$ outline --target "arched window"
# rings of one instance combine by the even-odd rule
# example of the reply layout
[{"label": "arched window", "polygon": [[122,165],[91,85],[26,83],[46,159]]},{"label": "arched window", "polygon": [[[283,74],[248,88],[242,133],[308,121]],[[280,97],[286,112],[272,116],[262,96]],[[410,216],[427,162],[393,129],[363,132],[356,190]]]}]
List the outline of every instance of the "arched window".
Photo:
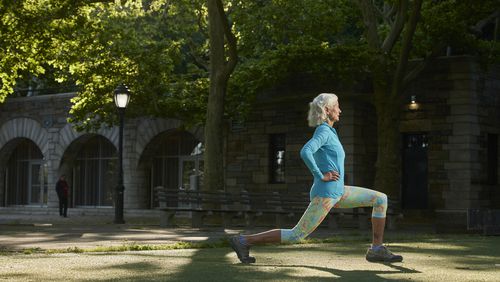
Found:
[{"label": "arched window", "polygon": [[196,185],[190,182],[189,176],[200,172],[202,168],[203,162],[201,159],[201,143],[195,139],[192,135],[186,132],[179,132],[177,133],[165,136],[162,141],[162,145],[158,147],[153,159],[153,186],[157,186],[160,185],[169,188],[189,189],[191,185]]},{"label": "arched window", "polygon": [[[202,182],[203,159],[202,152],[203,150],[201,142],[188,132],[182,131],[176,131],[174,132],[165,132],[155,137],[147,147],[142,157],[142,159],[151,165],[151,171],[150,179],[151,189],[157,186],[162,186],[171,189],[198,189]],[[155,200],[154,193],[150,193],[152,206],[157,206]]]},{"label": "arched window", "polygon": [[94,136],[85,142],[77,154],[73,169],[74,191],[73,199],[75,206],[113,206],[113,194],[117,181],[117,154],[116,149],[113,144],[103,137],[99,136]]},{"label": "arched window", "polygon": [[23,139],[12,141],[17,143],[17,144],[10,157],[8,162],[6,174],[6,182],[7,186],[6,193],[7,205],[47,205],[47,182],[46,171],[43,164],[43,156],[40,150],[35,143],[28,139],[22,138]]}]

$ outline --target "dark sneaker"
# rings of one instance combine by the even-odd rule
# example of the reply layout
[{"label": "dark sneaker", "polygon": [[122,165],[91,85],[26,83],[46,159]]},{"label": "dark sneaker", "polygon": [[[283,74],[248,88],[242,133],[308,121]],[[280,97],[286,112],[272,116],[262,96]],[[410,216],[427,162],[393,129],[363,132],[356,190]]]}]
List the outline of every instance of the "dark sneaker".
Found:
[{"label": "dark sneaker", "polygon": [[400,255],[395,255],[384,246],[382,246],[376,250],[369,248],[366,254],[366,259],[370,262],[401,262],[404,258]]},{"label": "dark sneaker", "polygon": [[235,252],[242,263],[255,263],[255,261],[256,261],[254,257],[249,256],[249,246],[244,245],[240,242],[239,237],[240,236],[232,236],[229,241],[230,245]]}]

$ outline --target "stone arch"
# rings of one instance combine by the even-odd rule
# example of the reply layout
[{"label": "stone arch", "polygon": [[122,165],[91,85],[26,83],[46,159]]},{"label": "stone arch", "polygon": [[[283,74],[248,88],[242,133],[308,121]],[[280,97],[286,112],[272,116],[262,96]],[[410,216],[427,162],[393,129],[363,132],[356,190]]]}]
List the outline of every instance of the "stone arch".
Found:
[{"label": "stone arch", "polygon": [[[150,187],[151,183],[148,182],[149,176],[147,167],[149,166],[143,157],[151,143],[156,138],[162,134],[178,132],[182,125],[179,120],[167,119],[158,119],[153,118],[149,119],[140,119],[137,123],[137,127],[136,138],[132,155],[135,155],[131,162],[131,166],[134,178],[129,180],[132,186],[136,187],[137,208],[150,208],[152,203],[151,191]],[[201,127],[197,128],[185,129],[182,130],[192,135],[197,140],[203,140],[203,131]]]},{"label": "stone arch", "polygon": [[112,143],[118,149],[118,128],[115,127],[106,129],[104,128],[99,129],[96,133],[82,132],[77,132],[71,124],[66,124],[59,132],[57,145],[55,149],[55,155],[58,156],[55,160],[57,162],[54,166],[56,169],[60,167],[63,156],[66,151],[73,143],[73,142],[86,135],[91,136],[98,135],[102,136]]},{"label": "stone arch", "polygon": [[[152,140],[155,137],[160,133],[174,129],[178,129],[181,125],[181,121],[173,119],[143,119],[139,121],[137,129],[137,139],[135,147],[136,151],[135,152],[139,159],[142,155],[146,147]],[[190,128],[185,130],[190,133],[194,136],[199,140],[203,140],[203,131],[201,127]]]},{"label": "stone arch", "polygon": [[[24,117],[17,118],[14,118],[7,121],[0,126],[0,171],[3,172],[11,154],[21,139],[27,139],[34,143],[39,149],[45,160],[49,160],[49,134],[47,130],[41,126],[39,122],[33,119]],[[0,172],[0,207],[5,203],[5,185],[4,187],[5,175]]]},{"label": "stone arch", "polygon": [[15,118],[8,121],[3,124],[0,128],[0,149],[2,148],[10,141],[17,138],[26,138],[34,142],[38,147],[41,151],[45,158],[47,158],[49,154],[49,134],[47,130],[41,126],[39,122],[35,120],[30,118],[23,117],[21,118]]},{"label": "stone arch", "polygon": [[[108,137],[95,133],[83,133],[74,139],[71,144],[67,145],[64,152],[56,169],[58,175],[68,175],[67,180],[73,190],[70,206],[109,206],[111,201],[105,201],[111,197],[103,197],[102,190],[107,196],[111,195],[112,187],[116,187],[115,178],[116,166],[109,166],[108,160],[114,159],[115,163],[117,158],[116,146],[110,141]],[[89,165],[87,161],[98,162]],[[111,178],[105,175],[111,171]],[[86,171],[93,171],[89,176]],[[83,150],[88,153],[81,154]],[[111,181],[112,183],[105,183]]]}]

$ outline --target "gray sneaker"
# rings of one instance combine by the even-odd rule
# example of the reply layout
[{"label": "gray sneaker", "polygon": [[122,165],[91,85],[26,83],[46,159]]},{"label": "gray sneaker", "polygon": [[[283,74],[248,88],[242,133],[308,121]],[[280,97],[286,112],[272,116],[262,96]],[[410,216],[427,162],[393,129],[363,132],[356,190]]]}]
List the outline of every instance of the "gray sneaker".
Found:
[{"label": "gray sneaker", "polygon": [[370,262],[401,262],[404,258],[400,255],[395,255],[384,246],[383,246],[376,251],[370,248],[368,250],[366,254],[366,259]]},{"label": "gray sneaker", "polygon": [[229,239],[229,241],[230,245],[235,252],[242,263],[255,263],[255,261],[256,261],[254,257],[249,256],[249,246],[242,245],[239,239],[239,236],[234,236]]}]

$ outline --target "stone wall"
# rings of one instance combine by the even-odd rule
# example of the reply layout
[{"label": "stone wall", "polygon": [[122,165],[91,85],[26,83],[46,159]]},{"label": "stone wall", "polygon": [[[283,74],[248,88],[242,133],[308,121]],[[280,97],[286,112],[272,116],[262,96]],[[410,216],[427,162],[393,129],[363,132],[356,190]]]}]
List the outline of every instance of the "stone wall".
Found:
[{"label": "stone wall", "polygon": [[[307,101],[311,95],[297,96],[288,99],[272,99],[268,98],[263,102],[258,103],[253,111],[245,122],[237,128],[233,126],[229,131],[226,147],[226,186],[229,191],[251,190],[256,191],[270,190],[277,191],[307,191],[310,185],[310,178],[302,161],[299,153],[302,146],[313,131],[307,127]],[[286,167],[284,184],[270,184],[270,164],[269,155],[271,134],[286,134],[286,146],[285,161]]]},{"label": "stone wall", "polygon": [[500,127],[498,90],[500,81],[497,70],[483,70],[471,56],[439,58],[423,76],[416,81],[407,92],[408,102],[410,95],[416,95],[419,108],[415,110],[408,110],[408,103],[403,104],[401,132],[426,132],[429,136],[428,159],[430,209],[462,210],[472,207],[488,207],[496,205],[490,196],[498,190],[498,180],[496,185],[485,185],[486,157],[485,151],[487,143],[485,140],[487,133],[499,135]]},{"label": "stone wall", "polygon": [[[99,135],[105,138],[118,149],[118,128],[104,126],[95,132],[76,132],[67,121],[68,113],[71,106],[70,99],[76,94],[72,93],[16,98],[8,98],[5,103],[0,105],[0,172],[0,206],[5,205],[5,167],[10,156],[20,138],[26,138],[34,142],[42,152],[44,164],[47,171],[48,198],[47,207],[56,207],[58,202],[54,187],[60,174],[66,174],[71,175],[72,164],[80,147],[92,136]],[[123,162],[125,194],[124,193],[125,208],[150,208],[151,196],[151,188],[148,184],[149,176],[149,167],[141,165],[141,157],[145,149],[156,136],[163,132],[179,128],[182,123],[177,120],[171,120],[142,117],[125,119],[123,151]],[[193,128],[189,130],[198,140],[203,140],[203,131],[199,128]],[[68,179],[71,187],[71,179]]]},{"label": "stone wall", "polygon": [[[491,66],[486,70],[480,69],[480,74],[477,79],[478,105],[478,111],[480,131],[479,141],[480,149],[478,152],[478,161],[481,167],[477,174],[472,179],[472,185],[477,186],[477,206],[472,207],[485,208],[491,208],[500,209],[500,66]],[[496,135],[497,151],[496,162],[497,166],[496,181],[489,178],[488,172],[490,168],[488,166],[488,159],[492,157],[492,152],[488,151],[488,138],[492,135]]]},{"label": "stone wall", "polygon": [[[42,96],[15,98],[9,98],[5,103],[0,105],[0,155],[2,156],[0,165],[1,171],[3,171],[11,152],[14,148],[9,148],[5,146],[10,142],[16,142],[16,138],[27,138],[33,141],[40,149],[44,157],[45,164],[48,170],[48,204],[54,207],[57,203],[57,196],[54,189],[49,189],[55,186],[58,177],[58,173],[56,167],[62,154],[58,149],[61,137],[59,133],[63,127],[67,124],[66,120],[70,106],[70,98],[74,96],[74,93]],[[0,177],[0,203],[4,205],[4,191],[5,175],[1,172]]]},{"label": "stone wall", "polygon": [[[267,92],[260,95],[252,112],[244,124],[230,128],[226,145],[226,186],[229,191],[249,190],[254,191],[295,191],[308,192],[312,183],[312,176],[300,157],[300,151],[302,147],[312,136],[314,129],[308,127],[307,122],[308,103],[321,92],[334,92],[338,95],[342,112],[340,121],[336,126],[338,133],[346,154],[345,170],[347,177],[347,184],[370,187],[373,181],[373,166],[376,154],[376,146],[373,142],[376,129],[373,108],[368,104],[357,99],[360,94],[344,91],[336,91],[332,88],[319,85],[314,90],[314,85],[292,87],[288,85]],[[277,184],[271,183],[270,162],[270,134],[285,134],[286,138],[285,163],[286,163],[285,182]]]},{"label": "stone wall", "polygon": [[[498,68],[484,70],[470,56],[440,58],[406,91],[407,100],[402,102],[400,131],[404,133],[415,132],[426,132],[429,140],[428,159],[429,210],[456,210],[463,214],[463,210],[470,207],[500,207],[500,178],[494,183],[488,183],[488,136],[500,134],[500,72]],[[312,135],[313,129],[307,126],[308,103],[321,92],[335,92],[339,95],[342,112],[338,128],[339,136],[346,152],[346,184],[371,187],[375,171],[374,166],[376,158],[376,122],[374,109],[360,94],[342,90],[338,87],[312,84],[307,81],[297,80],[260,94],[256,106],[244,124],[232,124],[225,139],[226,186],[228,191],[250,190],[255,191],[309,191],[312,177],[300,158],[299,151]],[[93,133],[77,132],[66,122],[74,93],[8,99],[0,108],[0,171],[4,171],[6,163],[19,138],[29,138],[41,149],[48,172],[48,206],[53,207],[57,205],[57,198],[53,188],[58,177],[66,168],[62,160],[70,157],[91,134],[101,135],[117,147],[118,143],[118,127],[105,128]],[[159,134],[179,127],[183,124],[179,121],[143,117],[135,119],[126,119],[124,138],[124,160],[125,208],[150,208],[151,188],[148,182],[148,160],[143,158],[145,150]],[[286,134],[285,183],[270,184],[270,167],[269,146],[271,134]],[[0,205],[5,204],[4,173],[0,173]],[[410,95],[416,95],[419,109],[409,111],[408,104]],[[203,140],[203,129],[197,128],[189,130],[199,140]]]},{"label": "stone wall", "polygon": [[[497,69],[483,70],[471,56],[438,58],[409,88],[405,94],[406,100],[402,101],[400,133],[426,133],[428,138],[428,210],[462,210],[472,207],[498,207],[499,190],[498,181],[493,185],[486,183],[487,161],[487,134],[500,134],[499,78]],[[285,191],[289,190],[308,191],[311,184],[311,176],[299,156],[299,152],[304,143],[311,137],[313,130],[307,127],[306,116],[309,102],[325,88],[318,87],[318,91],[297,87],[283,87],[278,91],[262,94],[254,110],[245,124],[230,132],[227,139],[226,177],[228,190],[262,190]],[[376,121],[374,108],[357,94],[338,91],[342,111],[341,120],[337,125],[340,138],[346,152],[346,184],[372,187],[375,171],[374,166],[376,159]],[[286,181],[282,184],[271,184],[269,168],[269,135],[275,133],[286,133]],[[412,95],[416,96],[419,109],[409,109],[409,100]]]}]

